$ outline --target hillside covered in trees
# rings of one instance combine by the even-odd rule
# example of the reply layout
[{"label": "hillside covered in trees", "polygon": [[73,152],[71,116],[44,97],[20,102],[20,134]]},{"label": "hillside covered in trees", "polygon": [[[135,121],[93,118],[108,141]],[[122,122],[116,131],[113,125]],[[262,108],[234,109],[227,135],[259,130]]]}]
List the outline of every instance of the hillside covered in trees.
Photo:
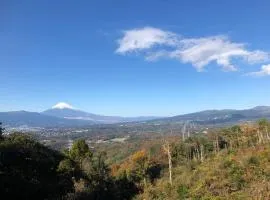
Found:
[{"label": "hillside covered in trees", "polygon": [[0,131],[0,194],[7,199],[124,199],[133,199],[137,200],[150,199],[240,199],[270,199],[270,123],[266,120],[260,120],[255,124],[243,124],[226,128],[210,130],[206,133],[193,135],[183,141],[181,137],[174,136],[154,137],[147,140],[108,146],[104,148],[90,148],[83,139],[76,140],[70,149],[65,149],[60,152],[45,146],[26,134],[15,133],[4,137],[2,127]]}]

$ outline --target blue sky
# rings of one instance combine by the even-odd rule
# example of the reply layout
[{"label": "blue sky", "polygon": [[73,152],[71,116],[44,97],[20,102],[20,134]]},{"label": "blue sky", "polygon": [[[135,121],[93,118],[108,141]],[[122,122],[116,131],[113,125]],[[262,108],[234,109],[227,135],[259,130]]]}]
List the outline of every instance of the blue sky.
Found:
[{"label": "blue sky", "polygon": [[51,107],[58,102],[66,102],[80,109],[99,114],[128,116],[149,115],[168,116],[208,109],[234,108],[239,109],[252,107],[258,105],[270,105],[270,51],[269,34],[270,4],[269,0],[247,1],[241,0],[235,1],[231,0],[218,2],[214,0],[199,1],[195,0],[153,0],[143,1],[111,0],[69,1],[65,0],[45,1],[28,0],[22,1],[0,1],[0,67],[1,71],[0,86],[0,111],[18,110],[41,111]]}]

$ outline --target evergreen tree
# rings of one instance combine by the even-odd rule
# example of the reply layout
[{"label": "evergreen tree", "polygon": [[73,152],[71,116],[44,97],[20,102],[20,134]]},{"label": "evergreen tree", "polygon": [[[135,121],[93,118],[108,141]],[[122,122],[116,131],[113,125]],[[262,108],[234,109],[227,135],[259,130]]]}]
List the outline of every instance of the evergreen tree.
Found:
[{"label": "evergreen tree", "polygon": [[5,130],[2,126],[2,122],[0,122],[0,140],[2,138],[4,130]]}]

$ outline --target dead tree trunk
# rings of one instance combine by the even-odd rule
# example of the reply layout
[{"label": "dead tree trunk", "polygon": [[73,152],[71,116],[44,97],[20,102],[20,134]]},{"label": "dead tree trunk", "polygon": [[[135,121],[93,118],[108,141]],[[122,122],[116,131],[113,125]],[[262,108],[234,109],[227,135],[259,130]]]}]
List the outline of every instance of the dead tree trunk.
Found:
[{"label": "dead tree trunk", "polygon": [[200,159],[202,163],[204,160],[204,146],[202,145],[200,145]]},{"label": "dead tree trunk", "polygon": [[167,154],[168,158],[169,172],[169,179],[171,186],[172,184],[172,163],[171,156],[170,145],[168,141],[165,141],[165,144],[163,146],[164,149]]},{"label": "dead tree trunk", "polygon": [[182,133],[182,140],[184,143],[185,139],[185,127],[186,129],[185,125],[186,124],[184,124],[181,131]]},{"label": "dead tree trunk", "polygon": [[267,140],[270,140],[269,133],[267,127],[265,129]]},{"label": "dead tree trunk", "polygon": [[261,138],[259,132],[259,130],[257,130],[257,136],[259,145],[261,142]]},{"label": "dead tree trunk", "polygon": [[217,152],[216,147],[216,143],[214,139],[213,144],[213,148],[215,155]]},{"label": "dead tree trunk", "polygon": [[217,135],[214,142],[215,150],[215,152],[218,153],[219,151],[219,140]]}]

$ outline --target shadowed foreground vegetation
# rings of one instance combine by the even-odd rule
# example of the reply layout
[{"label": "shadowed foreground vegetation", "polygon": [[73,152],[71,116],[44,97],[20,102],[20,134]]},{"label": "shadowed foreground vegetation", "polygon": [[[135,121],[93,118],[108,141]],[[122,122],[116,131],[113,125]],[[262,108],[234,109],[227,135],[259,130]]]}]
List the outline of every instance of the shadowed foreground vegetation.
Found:
[{"label": "shadowed foreground vegetation", "polygon": [[123,150],[129,152],[119,159],[111,158],[118,153],[112,154],[111,149],[107,153],[96,148],[93,152],[83,140],[76,140],[71,149],[60,152],[52,150],[42,145],[28,136],[20,134],[15,134],[8,136],[0,136],[0,193],[11,199],[17,198],[24,199],[156,199],[253,199],[270,199],[270,123],[266,120],[261,120],[254,124],[245,124],[217,130],[212,130],[205,134],[194,135],[182,141],[179,137],[173,137],[156,138],[152,141],[139,143],[135,148],[131,148],[130,144],[121,144],[122,148],[115,146],[114,152]]}]

